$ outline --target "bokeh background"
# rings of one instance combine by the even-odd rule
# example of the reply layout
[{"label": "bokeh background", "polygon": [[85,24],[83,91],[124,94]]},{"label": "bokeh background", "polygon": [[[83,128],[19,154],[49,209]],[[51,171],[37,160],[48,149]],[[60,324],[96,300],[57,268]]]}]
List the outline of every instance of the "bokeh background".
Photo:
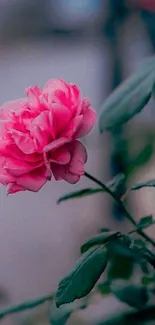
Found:
[{"label": "bokeh background", "polygon": [[[49,78],[63,78],[79,86],[84,96],[89,97],[93,106],[99,114],[103,102],[111,91],[128,75],[136,69],[140,61],[155,52],[155,40],[154,36],[155,26],[155,1],[88,0],[0,0],[0,103],[24,96],[24,89],[30,85],[35,84],[42,87]],[[128,225],[122,213],[106,195],[100,195],[80,200],[74,200],[57,206],[56,201],[62,195],[73,190],[91,186],[90,182],[83,178],[78,184],[73,186],[66,183],[52,182],[47,184],[39,193],[22,193],[7,197],[5,187],[0,187],[0,306],[36,297],[55,290],[61,277],[66,274],[80,255],[79,245],[90,236],[95,234],[101,227],[108,226],[125,230]],[[122,193],[132,182],[153,178],[155,174],[153,150],[155,137],[154,127],[155,117],[153,102],[145,110],[124,128],[118,129],[112,134],[106,133],[100,136],[97,125],[89,137],[83,140],[87,148],[89,158],[85,170],[106,181],[119,172],[123,172],[127,177],[126,183],[122,185]],[[154,192],[147,189],[130,196],[128,203],[136,218],[154,212]],[[97,303],[88,311],[83,311],[72,324],[94,324],[96,319],[118,307],[118,302],[112,299],[101,304]],[[28,314],[11,316],[1,322],[5,324],[47,323],[42,315],[43,311],[35,318],[28,318]]]}]

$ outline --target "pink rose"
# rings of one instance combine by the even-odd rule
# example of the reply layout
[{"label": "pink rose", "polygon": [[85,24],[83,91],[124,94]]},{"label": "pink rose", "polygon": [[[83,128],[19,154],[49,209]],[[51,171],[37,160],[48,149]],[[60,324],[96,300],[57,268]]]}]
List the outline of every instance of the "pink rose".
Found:
[{"label": "pink rose", "polygon": [[53,175],[56,180],[65,180],[70,183],[76,183],[84,173],[84,165],[87,159],[87,155],[86,150],[82,143],[76,139],[84,136],[90,132],[96,120],[96,113],[91,107],[88,99],[82,99],[80,92],[76,85],[69,84],[60,79],[48,80],[43,90],[35,86],[29,87],[26,91],[27,98],[21,99],[6,103],[0,107],[0,113],[0,182],[4,185],[8,185],[8,193],[14,193],[25,190],[38,191]]}]

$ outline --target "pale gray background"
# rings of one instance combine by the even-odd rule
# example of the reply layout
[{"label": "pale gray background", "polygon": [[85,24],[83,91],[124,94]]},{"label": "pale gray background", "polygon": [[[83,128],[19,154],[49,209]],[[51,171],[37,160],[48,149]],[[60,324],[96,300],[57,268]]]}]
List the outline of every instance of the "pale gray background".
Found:
[{"label": "pale gray background", "polygon": [[[6,189],[1,186],[0,191],[0,285],[8,290],[10,302],[16,302],[37,296],[55,290],[59,280],[69,269],[74,263],[80,253],[79,248],[83,241],[98,230],[101,226],[114,225],[109,214],[109,197],[100,195],[81,200],[76,200],[56,206],[56,201],[61,195],[78,188],[91,186],[91,182],[83,178],[75,187],[64,182],[50,182],[37,194],[27,192],[6,197]],[[42,87],[48,78],[64,78],[68,81],[76,83],[81,89],[83,94],[91,99],[93,107],[99,112],[100,106],[109,90],[109,53],[106,46],[106,40],[103,44],[95,37],[85,36],[78,41],[57,40],[52,38],[30,40],[26,38],[14,40],[13,35],[10,39],[6,37],[5,32],[1,34],[0,51],[0,103],[23,96],[25,87],[36,84]],[[125,74],[134,69],[138,61],[150,51],[144,28],[136,17],[135,20],[127,23],[126,30],[122,31],[122,41],[125,45],[124,49],[125,53],[124,68]],[[105,180],[109,180],[109,172],[108,163],[110,147],[109,138],[107,134],[100,138],[96,127],[90,136],[85,141],[88,151],[88,162],[85,168],[93,174]],[[100,306],[96,305],[97,311],[93,313],[94,317],[98,314]],[[104,305],[105,311],[114,301]]]}]

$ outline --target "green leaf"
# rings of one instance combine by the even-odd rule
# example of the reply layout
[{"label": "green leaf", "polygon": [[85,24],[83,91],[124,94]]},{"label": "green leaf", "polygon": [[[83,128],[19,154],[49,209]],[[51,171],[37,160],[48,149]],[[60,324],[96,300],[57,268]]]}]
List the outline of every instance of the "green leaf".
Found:
[{"label": "green leaf", "polygon": [[111,230],[108,228],[102,227],[104,228],[100,228],[99,231],[100,232],[109,232]]},{"label": "green leaf", "polygon": [[107,281],[99,283],[97,287],[99,291],[102,295],[107,295],[111,293],[111,290],[109,281]]},{"label": "green leaf", "polygon": [[148,286],[153,283],[155,283],[155,278],[146,276],[144,276],[141,281],[144,286]]},{"label": "green leaf", "polygon": [[155,180],[153,180],[155,179],[143,182],[138,183],[131,187],[130,190],[134,191],[132,190],[138,190],[144,187],[155,187]]},{"label": "green leaf", "polygon": [[[57,203],[62,203],[60,202],[64,201],[71,199],[74,199],[81,198],[92,195],[99,193],[106,192],[106,190],[102,188],[85,188],[80,190],[71,192],[65,195],[64,195],[58,199]],[[106,185],[109,188],[114,192],[116,192],[118,188],[124,179],[124,175],[122,174],[118,174],[118,175],[108,182]]]},{"label": "green leaf", "polygon": [[138,152],[136,152],[136,156],[135,157],[131,159],[129,157],[128,162],[126,174],[129,175],[132,173],[136,172],[137,168],[138,169],[148,162],[151,157],[153,153],[154,148],[153,147],[154,142],[149,138],[148,140],[149,142],[143,145],[145,146]]},{"label": "green leaf", "polygon": [[130,237],[131,236],[125,235],[124,235],[119,239],[119,243],[122,243],[123,247],[124,246],[130,247],[132,243],[132,241]]},{"label": "green leaf", "polygon": [[134,245],[138,246],[140,248],[145,248],[146,246],[146,245],[145,241],[140,238],[135,238],[134,241]]},{"label": "green leaf", "polygon": [[123,279],[127,280],[132,276],[134,268],[134,263],[129,258],[120,256],[121,255],[115,255],[110,261],[108,270],[107,274],[108,278],[111,282],[111,280],[119,279]]},{"label": "green leaf", "polygon": [[101,246],[97,246],[90,249],[84,254],[81,257],[78,261],[71,273],[60,281],[58,289],[56,295],[56,306],[58,307],[64,304],[69,303],[77,299],[81,298],[85,296],[90,292],[101,275],[104,271],[107,265],[108,258],[107,257],[107,252],[105,248]]},{"label": "green leaf", "polygon": [[134,264],[132,260],[130,258],[123,256],[122,256],[118,254],[114,254],[116,255],[112,255],[109,264],[109,266],[107,274],[109,280],[120,279],[125,279],[127,280],[132,276],[134,268]]},{"label": "green leaf", "polygon": [[141,269],[141,271],[145,274],[149,274],[149,266],[146,256],[148,255],[147,251],[146,242],[140,238],[136,238],[133,240],[133,244],[132,248],[138,250],[142,252],[140,253],[144,254],[143,258],[140,260],[139,261],[139,265]]},{"label": "green leaf", "polygon": [[115,253],[120,255],[121,256],[127,257],[134,261],[140,260],[143,256],[141,252],[137,250],[136,250],[132,247],[130,247],[126,245],[125,245],[124,241],[119,240],[119,241],[117,240],[113,245],[112,243],[112,248]]},{"label": "green leaf", "polygon": [[108,319],[98,323],[96,325],[138,325],[149,325],[154,324],[155,316],[155,308],[153,303],[152,305],[148,306],[145,307],[145,308],[138,310],[127,311],[122,313],[121,310],[117,314],[111,315],[110,316]]},{"label": "green leaf", "polygon": [[97,245],[107,244],[108,242],[117,238],[120,236],[120,232],[117,232],[110,231],[106,232],[103,232],[90,239],[84,243],[81,247],[81,253],[83,253],[87,251],[90,247]]},{"label": "green leaf", "polygon": [[148,254],[146,257],[148,262],[151,264],[149,265],[153,265],[152,266],[155,270],[155,258],[152,256]]},{"label": "green leaf", "polygon": [[102,192],[105,192],[105,190],[101,188],[85,188],[87,189],[83,189],[78,191],[71,192],[63,196],[58,199],[57,203],[62,203],[60,202],[65,201],[71,199],[80,198],[88,196]]},{"label": "green leaf", "polygon": [[148,264],[146,260],[144,260],[140,262],[140,266],[143,273],[145,274],[149,274],[149,269]]},{"label": "green leaf", "polygon": [[154,81],[155,61],[154,57],[148,60],[143,64],[143,68],[141,68],[119,86],[108,98],[103,104],[99,120],[99,126],[101,133],[105,130],[111,130],[120,125],[126,122],[142,110],[144,106],[148,103],[152,93]]},{"label": "green leaf", "polygon": [[119,189],[121,185],[125,178],[125,175],[123,173],[119,173],[121,174],[116,175],[112,180],[107,183],[107,185],[110,189],[112,191],[115,193],[117,193],[117,192]]},{"label": "green leaf", "polygon": [[62,306],[59,308],[56,307],[55,302],[54,302],[51,309],[50,314],[50,324],[53,325],[65,325],[68,319],[71,315],[74,310],[79,309],[80,305],[79,303],[73,303],[67,304],[64,306]]},{"label": "green leaf", "polygon": [[147,303],[149,298],[148,296],[148,292],[146,288],[141,286],[131,285],[126,286],[122,284],[118,283],[120,284],[113,284],[112,288],[111,289],[114,295],[121,301],[125,303],[134,308],[140,309],[144,307]]},{"label": "green leaf", "polygon": [[137,224],[137,228],[139,229],[143,229],[148,227],[153,223],[153,219],[152,215],[148,215],[150,216],[146,216],[140,219],[140,220]]},{"label": "green leaf", "polygon": [[116,241],[112,243],[112,242],[107,246],[109,259],[109,265],[107,275],[108,273],[108,278],[109,280],[118,279],[128,279],[132,276],[135,264],[136,263],[142,262],[141,261],[143,256],[141,252],[137,251],[130,247],[131,243],[131,242],[127,241],[126,238],[122,237]]}]

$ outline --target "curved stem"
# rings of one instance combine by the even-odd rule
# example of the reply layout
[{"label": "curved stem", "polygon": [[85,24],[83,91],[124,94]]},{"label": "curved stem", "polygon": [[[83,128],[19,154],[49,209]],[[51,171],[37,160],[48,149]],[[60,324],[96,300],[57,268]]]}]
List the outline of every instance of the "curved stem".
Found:
[{"label": "curved stem", "polygon": [[[100,186],[113,198],[122,209],[122,210],[131,224],[135,226],[136,229],[137,225],[134,219],[130,214],[126,208],[123,203],[109,187],[96,178],[90,174],[86,172],[85,171],[85,176]],[[137,229],[137,233],[140,235],[149,243],[154,247],[155,247],[155,243],[154,240],[149,237],[146,233],[139,229]]]},{"label": "curved stem", "polygon": [[20,312],[25,310],[34,308],[46,302],[46,301],[50,301],[53,300],[53,295],[51,294],[49,294],[34,300],[27,301],[19,304],[4,308],[5,309],[0,310],[0,319],[1,319],[6,316],[15,313]]}]

